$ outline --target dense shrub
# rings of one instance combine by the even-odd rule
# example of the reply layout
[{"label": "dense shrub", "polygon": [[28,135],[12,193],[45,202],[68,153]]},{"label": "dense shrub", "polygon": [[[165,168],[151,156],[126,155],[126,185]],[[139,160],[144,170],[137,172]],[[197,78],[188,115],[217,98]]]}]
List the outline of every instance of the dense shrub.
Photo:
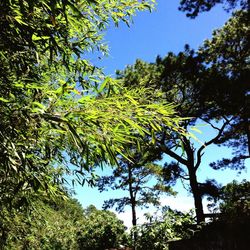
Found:
[{"label": "dense shrub", "polygon": [[168,249],[168,241],[175,239],[186,238],[193,234],[195,229],[193,216],[193,212],[187,213],[183,213],[166,207],[164,208],[161,216],[155,216],[157,217],[149,216],[147,217],[150,223],[146,223],[142,225],[138,226],[134,229],[136,233],[136,241],[135,245],[137,250],[143,250],[147,249],[154,250],[163,250]]},{"label": "dense shrub", "polygon": [[102,250],[110,248],[119,247],[119,245],[127,243],[127,236],[125,233],[125,227],[122,221],[118,219],[114,213],[109,211],[105,211],[97,210],[94,206],[90,206],[85,210],[86,219],[84,223],[81,227],[81,229],[78,233],[78,243],[79,249],[84,250]]}]

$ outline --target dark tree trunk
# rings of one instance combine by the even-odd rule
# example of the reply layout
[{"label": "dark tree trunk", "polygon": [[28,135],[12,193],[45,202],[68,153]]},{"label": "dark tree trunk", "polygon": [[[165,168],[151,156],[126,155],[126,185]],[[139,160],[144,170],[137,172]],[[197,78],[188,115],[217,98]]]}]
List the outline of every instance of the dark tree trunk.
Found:
[{"label": "dark tree trunk", "polygon": [[136,209],[135,202],[132,202],[131,206],[132,204],[132,225],[135,226],[136,226],[137,222],[136,215]]},{"label": "dark tree trunk", "polygon": [[193,168],[195,167],[190,167],[189,169],[188,167],[190,182],[191,189],[193,196],[194,200],[195,210],[197,222],[199,225],[202,221],[203,223],[205,220],[203,209],[202,201],[202,197],[200,192],[198,183],[195,169]]},{"label": "dark tree trunk", "polygon": [[129,189],[130,197],[132,212],[132,225],[135,226],[136,226],[136,202],[135,195],[133,191],[132,180],[132,172],[130,166],[128,166],[128,170],[129,182]]},{"label": "dark tree trunk", "polygon": [[[173,151],[163,144],[162,146],[161,144],[161,150],[168,155],[173,158],[187,168],[188,171],[189,181],[194,200],[195,210],[197,221],[198,225],[199,224],[205,220],[204,211],[203,213],[202,196],[197,179],[196,172],[200,165],[202,149],[205,147],[203,145],[198,151],[198,159],[196,163],[195,162],[195,151],[189,139],[184,136],[182,139],[183,146],[187,157],[183,157],[179,155]],[[180,178],[184,178],[181,175]]]},{"label": "dark tree trunk", "polygon": [[200,165],[199,163],[197,167],[195,164],[195,160],[194,156],[195,152],[193,148],[192,147],[190,140],[184,137],[183,139],[185,151],[186,151],[187,159],[186,166],[188,170],[189,178],[190,185],[192,194],[193,194],[195,209],[197,224],[199,224],[205,220],[203,209],[202,201],[202,197],[197,179],[197,177],[196,173],[197,169]]},{"label": "dark tree trunk", "polygon": [[[129,189],[131,205],[132,213],[132,224],[134,228],[137,224],[136,211],[136,198],[134,192],[133,193],[132,178],[133,177],[132,174],[131,168],[128,164],[128,169],[129,183],[128,181],[129,185]],[[135,231],[133,231],[133,235],[132,236],[134,244],[134,249],[136,248],[135,245],[136,247],[137,236],[137,232]]]}]

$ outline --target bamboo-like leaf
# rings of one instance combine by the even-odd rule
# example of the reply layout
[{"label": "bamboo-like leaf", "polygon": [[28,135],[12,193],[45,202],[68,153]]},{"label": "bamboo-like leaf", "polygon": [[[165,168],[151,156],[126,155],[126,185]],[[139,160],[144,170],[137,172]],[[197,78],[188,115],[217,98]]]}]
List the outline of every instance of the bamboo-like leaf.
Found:
[{"label": "bamboo-like leaf", "polygon": [[10,102],[9,100],[2,97],[0,97],[0,101],[3,102],[7,103]]}]

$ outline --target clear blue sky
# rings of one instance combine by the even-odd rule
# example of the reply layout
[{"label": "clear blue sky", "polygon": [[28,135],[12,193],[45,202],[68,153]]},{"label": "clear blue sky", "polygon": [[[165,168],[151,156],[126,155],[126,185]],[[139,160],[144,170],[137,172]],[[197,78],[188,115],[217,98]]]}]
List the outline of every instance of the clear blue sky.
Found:
[{"label": "clear blue sky", "polygon": [[139,12],[130,28],[128,28],[125,24],[121,24],[118,28],[113,27],[109,29],[106,35],[106,40],[110,48],[110,56],[100,63],[96,61],[100,65],[104,66],[106,74],[110,74],[114,73],[116,69],[124,69],[125,65],[133,64],[137,58],[152,62],[156,57],[158,55],[164,56],[170,51],[177,52],[181,51],[186,43],[190,44],[192,48],[197,48],[203,41],[211,36],[213,30],[222,26],[228,18],[229,14],[222,10],[220,6],[211,10],[210,12],[201,14],[197,19],[188,19],[183,12],[177,11],[179,0],[173,0],[169,1],[163,0],[158,0],[157,3],[156,10],[151,13],[147,12]]},{"label": "clear blue sky", "polygon": [[[181,51],[186,43],[190,44],[191,48],[197,49],[205,39],[210,38],[213,30],[222,26],[230,15],[223,10],[221,6],[216,7],[207,13],[203,13],[194,20],[186,17],[184,13],[178,11],[179,0],[165,1],[167,0],[159,0],[155,10],[151,13],[146,12],[140,13],[134,18],[134,23],[129,28],[122,22],[118,28],[112,27],[107,31],[105,38],[110,48],[110,53],[109,57],[102,60],[94,59],[94,63],[100,66],[104,67],[104,71],[108,74],[113,75],[116,69],[124,69],[126,65],[134,63],[137,58],[145,60],[149,62],[153,62],[157,55],[164,56],[170,51],[177,52]],[[249,173],[244,172],[242,176],[236,176],[237,173],[232,171],[212,171],[208,166],[209,162],[214,161],[222,157],[230,156],[231,152],[229,149],[218,147],[211,147],[206,150],[203,161],[203,165],[198,174],[201,182],[207,178],[214,178],[224,184],[236,178],[240,180],[244,178],[250,178]],[[76,196],[85,208],[88,204],[94,204],[100,209],[104,200],[113,197],[120,196],[121,192],[103,192],[101,195],[97,190],[86,187],[76,189],[77,194]],[[203,126],[201,140],[208,140],[212,135],[212,131]],[[179,184],[177,188],[182,196],[187,195],[187,193]],[[106,169],[104,173],[109,172]]]}]

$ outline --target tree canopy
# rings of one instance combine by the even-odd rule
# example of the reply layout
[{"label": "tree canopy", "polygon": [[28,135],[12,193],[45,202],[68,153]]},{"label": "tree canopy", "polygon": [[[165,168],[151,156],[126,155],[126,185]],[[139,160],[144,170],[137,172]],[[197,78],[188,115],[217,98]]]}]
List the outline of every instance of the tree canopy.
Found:
[{"label": "tree canopy", "polygon": [[[248,12],[240,10],[234,13],[230,19],[226,23],[223,27],[215,31],[211,40],[206,40],[200,48],[199,53],[207,65],[211,64],[211,75],[212,77],[215,71],[219,71],[220,75],[226,76],[229,80],[222,81],[218,84],[219,81],[214,81],[206,88],[207,94],[207,100],[212,103],[210,110],[213,116],[222,117],[233,118],[230,122],[230,126],[224,131],[219,143],[223,143],[228,146],[233,147],[235,151],[234,165],[238,164],[242,166],[245,158],[249,157],[250,149],[250,138],[249,121],[248,119],[250,115],[249,106],[249,62],[248,62],[250,54],[249,47],[249,37],[250,31],[248,23]],[[227,165],[225,161],[223,162]]]},{"label": "tree canopy", "polygon": [[173,210],[168,207],[163,207],[161,213],[157,215],[146,214],[147,222],[134,228],[138,235],[138,239],[136,243],[137,250],[149,249],[156,250],[168,250],[168,242],[174,240],[189,238],[193,234],[196,229],[194,225],[194,221],[192,212],[183,213],[176,210]]},{"label": "tree canopy", "polygon": [[210,11],[212,8],[218,4],[223,4],[223,5],[226,10],[231,10],[237,7],[241,7],[243,9],[247,9],[249,5],[247,0],[202,0],[204,1],[196,0],[181,0],[179,10],[186,12],[188,17],[194,18],[196,17],[202,12]]},{"label": "tree canopy", "polygon": [[222,220],[230,221],[234,222],[235,221],[243,221],[248,218],[249,220],[250,212],[250,182],[246,180],[241,181],[243,182],[238,182],[234,180],[234,181],[227,184],[221,188],[220,189],[220,195],[216,198],[214,203],[210,204],[212,208],[221,213],[219,218]]}]

